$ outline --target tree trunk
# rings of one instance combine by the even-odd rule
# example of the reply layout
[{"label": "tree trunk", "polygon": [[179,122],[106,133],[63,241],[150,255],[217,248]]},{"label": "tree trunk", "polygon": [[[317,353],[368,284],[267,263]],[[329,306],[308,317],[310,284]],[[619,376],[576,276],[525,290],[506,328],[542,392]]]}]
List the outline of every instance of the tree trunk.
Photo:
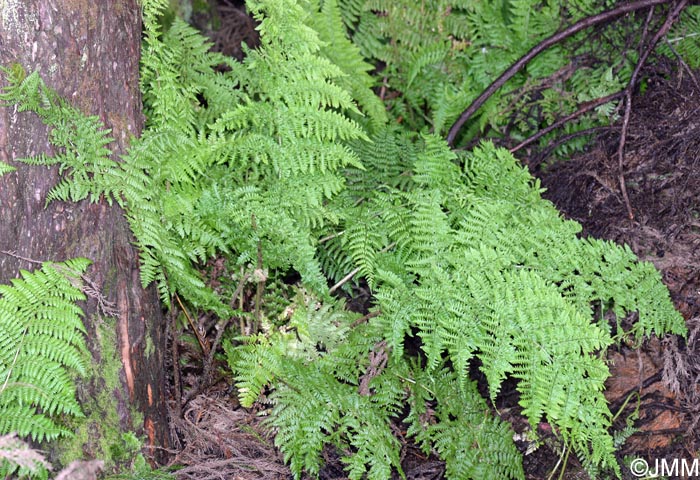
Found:
[{"label": "tree trunk", "polygon": [[[127,437],[122,434],[131,430],[143,435],[147,446],[167,446],[168,428],[164,380],[165,324],[156,292],[152,287],[144,291],[140,285],[138,258],[127,223],[121,210],[102,201],[96,204],[51,202],[45,209],[46,193],[58,180],[57,170],[19,164],[14,159],[51,152],[46,129],[35,114],[17,112],[11,108],[0,108],[0,160],[17,167],[17,171],[0,177],[0,252],[14,252],[16,256],[0,253],[0,284],[18,276],[19,268],[31,270],[37,266],[18,258],[59,261],[79,256],[88,258],[94,262],[88,273],[109,300],[116,304],[118,311],[115,319],[100,318],[95,299],[90,299],[83,305],[89,345],[95,364],[95,377],[79,385],[79,398],[88,417],[76,438],[80,443],[76,448],[89,458],[124,460],[116,454]],[[0,3],[0,65],[7,66],[16,62],[30,72],[38,69],[46,84],[85,113],[99,116],[112,131],[115,142],[110,146],[115,153],[123,152],[131,135],[139,135],[143,123],[138,82],[141,28],[140,7],[137,0],[112,0],[108,2],[85,0],[6,0]]]}]

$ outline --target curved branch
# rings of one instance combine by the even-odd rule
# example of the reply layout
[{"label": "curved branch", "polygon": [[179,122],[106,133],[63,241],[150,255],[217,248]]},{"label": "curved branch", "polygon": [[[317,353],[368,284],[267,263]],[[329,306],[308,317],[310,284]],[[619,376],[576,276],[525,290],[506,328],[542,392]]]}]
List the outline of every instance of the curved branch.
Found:
[{"label": "curved branch", "polygon": [[578,110],[569,115],[558,120],[547,127],[540,130],[536,133],[524,140],[519,144],[509,150],[511,154],[514,153],[526,146],[541,138],[543,136],[560,127],[574,119],[602,105],[621,98],[625,96],[627,90],[626,88],[622,90],[586,103],[580,106]]},{"label": "curved branch", "polygon": [[631,12],[663,4],[671,3],[671,0],[640,0],[640,1],[624,4],[616,8],[584,19],[560,32],[549,37],[538,44],[529,51],[502,74],[474,100],[451,127],[446,138],[447,143],[452,147],[461,128],[482,105],[503,85],[535,57],[550,47],[583,30]]}]

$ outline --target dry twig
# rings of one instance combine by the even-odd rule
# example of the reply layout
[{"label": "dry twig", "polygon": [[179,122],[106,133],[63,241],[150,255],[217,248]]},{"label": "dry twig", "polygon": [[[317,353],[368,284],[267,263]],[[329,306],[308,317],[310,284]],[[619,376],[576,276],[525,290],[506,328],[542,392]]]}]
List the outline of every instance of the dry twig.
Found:
[{"label": "dry twig", "polygon": [[[636,85],[638,77],[642,67],[660,39],[667,34],[671,27],[687,4],[687,0],[680,0],[671,8],[670,8],[664,23],[654,36],[650,43],[642,52],[633,72],[625,92],[625,110],[622,127],[618,151],[618,157],[619,179],[620,187],[627,210],[628,216],[630,220],[634,220],[634,214],[629,199],[626,188],[624,176],[624,151],[631,113],[632,99],[633,90]],[[650,10],[645,27],[645,33],[652,14]],[[641,42],[645,41],[643,35]]]}]

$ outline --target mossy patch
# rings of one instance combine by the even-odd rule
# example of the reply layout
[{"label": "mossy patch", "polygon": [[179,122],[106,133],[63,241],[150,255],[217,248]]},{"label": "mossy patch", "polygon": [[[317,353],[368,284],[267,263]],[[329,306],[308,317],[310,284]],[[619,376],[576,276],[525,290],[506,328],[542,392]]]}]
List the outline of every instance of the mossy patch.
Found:
[{"label": "mossy patch", "polygon": [[131,430],[134,425],[140,425],[143,420],[142,415],[127,406],[128,398],[123,398],[124,392],[120,378],[122,366],[116,348],[117,342],[114,321],[97,321],[96,343],[99,347],[100,362],[90,359],[89,378],[80,385],[79,396],[86,417],[70,422],[76,434],[72,437],[64,439],[56,445],[55,451],[60,464],[65,465],[76,459],[96,458],[105,461],[105,473],[116,473],[123,470],[130,470],[141,449],[142,442]]},{"label": "mossy patch", "polygon": [[148,360],[155,351],[155,346],[152,338],[150,334],[146,334],[145,341],[145,346],[144,355]]}]

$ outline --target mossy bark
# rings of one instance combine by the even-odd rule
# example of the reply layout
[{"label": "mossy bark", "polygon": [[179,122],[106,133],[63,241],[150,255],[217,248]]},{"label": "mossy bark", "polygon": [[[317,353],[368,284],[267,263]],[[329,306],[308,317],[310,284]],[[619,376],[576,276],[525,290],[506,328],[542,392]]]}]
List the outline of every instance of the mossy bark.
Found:
[{"label": "mossy bark", "polygon": [[[168,431],[164,379],[165,325],[156,292],[151,288],[144,290],[140,285],[138,258],[128,226],[121,210],[102,201],[95,204],[53,202],[45,207],[46,192],[58,181],[58,170],[19,164],[16,159],[52,152],[45,128],[36,115],[18,112],[11,107],[0,107],[0,160],[17,167],[17,171],[0,177],[0,252],[14,252],[16,256],[0,253],[0,283],[6,283],[23,269],[34,269],[34,265],[19,258],[59,261],[79,256],[89,258],[94,262],[88,274],[118,309],[117,317],[108,321],[100,318],[95,299],[88,300],[83,308],[96,375],[79,386],[79,394],[89,419],[80,427],[90,430],[79,447],[85,457],[106,458],[104,438],[133,431],[142,436],[148,447],[167,446]],[[96,115],[110,128],[115,141],[111,146],[116,155],[125,150],[130,136],[139,134],[143,124],[138,81],[141,29],[138,0],[115,0],[107,2],[80,0],[0,0],[0,65],[21,64],[28,73],[38,69],[48,86],[86,113]],[[106,337],[114,343],[105,355],[103,341]],[[119,379],[109,379],[110,371],[116,371]],[[104,328],[110,329],[110,336],[99,333]]]}]

